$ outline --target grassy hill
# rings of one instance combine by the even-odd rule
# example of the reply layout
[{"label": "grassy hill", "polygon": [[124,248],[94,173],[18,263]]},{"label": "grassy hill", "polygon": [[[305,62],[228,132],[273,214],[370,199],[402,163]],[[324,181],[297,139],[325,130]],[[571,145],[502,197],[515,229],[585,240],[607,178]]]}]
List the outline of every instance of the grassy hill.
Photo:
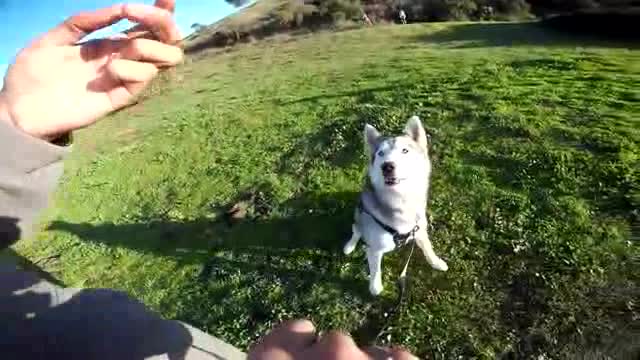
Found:
[{"label": "grassy hill", "polygon": [[[419,0],[396,1],[378,0],[332,0],[328,1],[310,0],[299,1],[283,0],[260,0],[252,2],[235,13],[209,26],[204,26],[184,40],[186,52],[191,54],[213,48],[221,48],[239,43],[248,43],[275,35],[286,37],[304,34],[320,30],[347,30],[366,26],[362,18],[365,13],[372,22],[377,25],[398,22],[398,11],[400,7],[407,11],[409,23],[452,21],[500,21],[531,20],[537,16],[543,18],[546,26],[568,33],[583,35],[598,36],[605,39],[616,39],[624,41],[635,41],[637,37],[634,30],[640,16],[640,8],[634,0],[598,1],[531,1],[520,0],[498,1],[472,0],[459,1]],[[491,9],[488,13],[486,5]]]},{"label": "grassy hill", "polygon": [[[628,45],[564,37],[529,23],[442,23],[404,26],[387,26],[337,33],[323,33],[287,41],[268,40],[186,62],[158,94],[78,134],[77,147],[68,162],[63,182],[38,238],[17,244],[16,251],[70,286],[111,287],[127,291],[167,317],[182,319],[244,348],[274,324],[290,317],[311,317],[320,327],[350,330],[360,343],[371,342],[396,295],[393,283],[408,249],[385,257],[383,297],[373,298],[368,294],[363,250],[345,258],[339,250],[349,236],[351,218],[365,170],[361,130],[367,121],[386,131],[399,131],[409,115],[419,114],[432,134],[434,169],[430,202],[434,247],[450,266],[448,273],[433,272],[419,255],[412,260],[408,296],[400,318],[378,341],[400,344],[427,358],[494,358],[504,353],[519,358],[541,354],[560,359],[589,355],[631,360],[640,354],[638,233],[640,132],[638,90],[640,51]],[[234,204],[241,210],[232,222],[224,212]]]},{"label": "grassy hill", "polygon": [[248,5],[244,8],[229,16],[211,25],[205,26],[185,39],[186,51],[197,50],[208,47],[212,42],[217,32],[222,33],[237,32],[245,34],[253,33],[257,33],[275,22],[278,10],[287,4],[287,0],[261,0]]}]

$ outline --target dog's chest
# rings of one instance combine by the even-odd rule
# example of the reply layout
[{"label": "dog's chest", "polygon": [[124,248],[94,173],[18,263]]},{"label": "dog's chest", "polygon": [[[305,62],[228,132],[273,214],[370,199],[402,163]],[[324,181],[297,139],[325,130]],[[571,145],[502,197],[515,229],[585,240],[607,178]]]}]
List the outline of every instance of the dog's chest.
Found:
[{"label": "dog's chest", "polygon": [[[413,236],[412,232],[415,230],[417,225],[419,230],[422,226],[426,226],[426,217],[422,214],[417,214],[417,220],[412,222],[403,222],[395,223],[393,228],[395,232],[395,234],[384,228],[369,214],[363,213],[361,216],[361,231],[364,239],[368,246],[374,250],[390,251],[398,247],[398,238],[393,237],[400,235],[403,241],[404,242],[408,241],[410,236]],[[410,235],[406,238],[402,237],[405,235]]]}]

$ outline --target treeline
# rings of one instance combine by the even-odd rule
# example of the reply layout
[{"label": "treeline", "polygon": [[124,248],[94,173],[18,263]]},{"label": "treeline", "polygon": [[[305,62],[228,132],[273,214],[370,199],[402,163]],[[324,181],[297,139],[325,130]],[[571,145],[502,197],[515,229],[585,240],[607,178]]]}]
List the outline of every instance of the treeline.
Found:
[{"label": "treeline", "polygon": [[636,0],[527,0],[531,5],[531,10],[534,15],[561,14],[567,14],[586,11],[588,12],[592,12],[596,10],[603,11],[611,11],[615,12],[624,9],[634,8],[640,6],[640,1]]},{"label": "treeline", "polygon": [[[409,22],[464,20],[485,20],[528,17],[530,6],[525,0],[401,0],[327,0],[327,2],[334,3],[333,9],[338,14],[333,17],[354,19],[364,13],[373,21],[398,21],[398,15],[400,10],[404,11]],[[359,8],[361,13],[349,12],[355,8]],[[321,0],[320,3],[326,2]]]},{"label": "treeline", "polygon": [[[280,24],[298,27],[337,23],[345,20],[378,22],[383,21],[397,21],[400,9],[406,13],[408,22],[463,20],[501,20],[518,19],[560,13],[565,13],[590,9],[607,9],[640,6],[640,0],[286,0],[277,11],[276,15]],[[243,4],[243,0],[226,0],[235,5]]]},{"label": "treeline", "polygon": [[393,22],[399,20],[399,11],[403,9],[409,22],[464,20],[501,20],[530,17],[530,6],[526,0],[289,0],[279,9],[278,14],[281,22],[295,26],[301,26],[325,24],[335,24],[344,21],[373,22]]},{"label": "treeline", "polygon": [[[400,10],[404,11],[408,22],[422,22],[460,20],[512,20],[555,15],[544,22],[549,26],[565,32],[584,33],[637,39],[637,24],[640,17],[640,0],[257,0],[261,1],[277,1],[276,6],[253,22],[215,27],[211,27],[195,24],[191,27],[197,31],[191,38],[185,48],[186,52],[197,52],[205,48],[229,46],[239,42],[250,42],[279,33],[293,33],[332,27],[348,27],[357,22],[361,25],[400,21],[399,14]],[[246,5],[247,0],[225,0],[236,6]]]}]

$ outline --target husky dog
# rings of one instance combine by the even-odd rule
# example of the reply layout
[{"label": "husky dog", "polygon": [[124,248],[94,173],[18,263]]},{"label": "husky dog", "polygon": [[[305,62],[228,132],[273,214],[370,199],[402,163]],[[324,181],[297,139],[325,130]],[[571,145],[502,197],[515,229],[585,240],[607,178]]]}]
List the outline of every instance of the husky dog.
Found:
[{"label": "husky dog", "polygon": [[427,227],[426,209],[431,169],[431,164],[428,153],[427,135],[418,116],[413,116],[408,120],[403,136],[384,137],[372,126],[368,124],[364,128],[365,147],[370,156],[368,171],[368,180],[361,194],[358,207],[355,212],[355,220],[352,226],[352,238],[344,245],[344,253],[348,255],[354,250],[360,238],[363,237],[367,245],[366,251],[369,267],[370,292],[374,295],[380,294],[383,289],[381,271],[382,255],[396,249],[411,241],[415,241],[424,254],[428,263],[436,270],[447,271],[448,265],[435,254],[428,236]]}]

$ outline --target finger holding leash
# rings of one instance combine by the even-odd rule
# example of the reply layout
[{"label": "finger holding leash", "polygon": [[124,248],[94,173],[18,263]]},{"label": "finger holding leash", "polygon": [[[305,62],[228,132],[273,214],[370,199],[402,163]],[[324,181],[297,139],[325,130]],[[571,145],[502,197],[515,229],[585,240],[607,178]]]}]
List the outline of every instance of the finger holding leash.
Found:
[{"label": "finger holding leash", "polygon": [[389,348],[375,347],[360,349],[350,336],[338,331],[332,331],[325,334],[318,334],[312,322],[305,320],[297,320],[284,323],[278,326],[251,349],[248,355],[249,360],[333,360],[413,360],[417,358],[401,348]]},{"label": "finger holding leash", "polygon": [[307,320],[291,320],[283,323],[276,327],[256,344],[252,348],[249,353],[248,360],[291,360],[296,359],[296,354],[309,347],[316,342],[317,338],[316,328],[313,323]]}]

